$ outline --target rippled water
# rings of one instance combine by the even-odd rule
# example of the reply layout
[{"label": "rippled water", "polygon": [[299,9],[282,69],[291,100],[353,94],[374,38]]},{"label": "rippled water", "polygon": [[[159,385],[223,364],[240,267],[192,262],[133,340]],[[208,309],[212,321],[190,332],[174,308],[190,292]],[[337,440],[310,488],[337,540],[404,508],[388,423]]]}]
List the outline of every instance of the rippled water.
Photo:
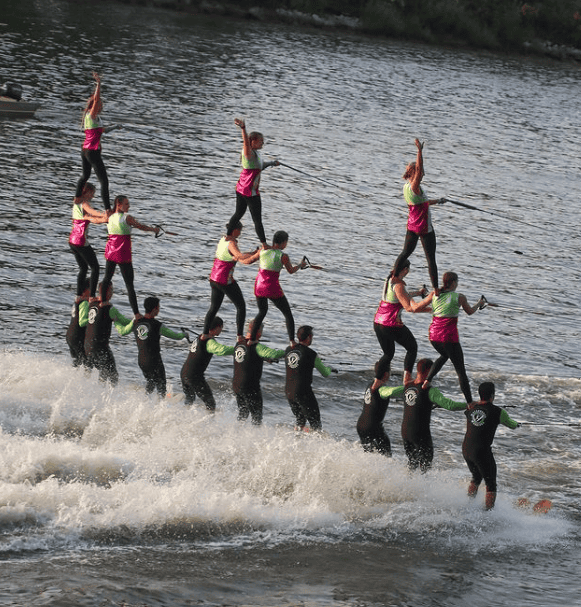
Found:
[{"label": "rippled water", "polygon": [[[576,179],[581,137],[578,66],[413,45],[356,36],[104,4],[83,6],[59,1],[24,0],[0,13],[0,78],[23,83],[27,97],[43,103],[34,120],[0,120],[0,245],[1,397],[0,552],[7,575],[0,585],[1,605],[196,605],[523,605],[578,605],[574,580],[579,571],[579,406],[581,391],[576,293],[580,277]],[[189,326],[198,331],[209,302],[208,275],[217,241],[234,208],[240,136],[232,120],[239,115],[265,136],[264,158],[277,158],[302,172],[278,166],[263,173],[262,188],[265,230],[290,232],[289,254],[296,263],[304,253],[327,271],[309,270],[281,278],[298,324],[314,324],[317,352],[342,372],[334,378],[314,378],[326,435],[300,438],[293,434],[280,365],[269,366],[264,374],[265,422],[261,429],[239,426],[230,389],[231,361],[215,359],[209,369],[219,410],[211,419],[200,409],[184,410],[177,397],[161,403],[144,395],[132,337],[111,339],[122,380],[114,391],[70,367],[64,334],[74,293],[75,267],[67,246],[71,201],[80,171],[80,119],[93,68],[103,74],[104,123],[123,123],[124,129],[103,136],[103,151],[113,194],[126,193],[138,220],[163,224],[180,235],[154,240],[150,234],[133,235],[138,299],[154,293],[162,298],[161,318],[169,327]],[[371,324],[384,279],[404,241],[406,213],[401,194],[403,168],[415,156],[414,137],[425,140],[426,191],[478,207],[479,212],[450,204],[433,208],[440,273],[454,269],[471,304],[483,293],[498,306],[459,321],[471,383],[494,379],[499,399],[515,419],[549,425],[497,432],[500,492],[497,510],[487,515],[464,497],[468,475],[460,451],[464,425],[462,414],[435,413],[436,469],[424,478],[407,477],[399,434],[401,405],[395,400],[385,418],[396,456],[390,461],[360,451],[355,428],[365,386],[379,352]],[[167,340],[163,353],[173,392],[179,392],[179,372],[187,347]],[[542,519],[513,508],[515,498],[552,498],[554,510]],[[427,338],[429,315],[405,316],[424,356],[434,356]],[[274,308],[268,313],[265,336],[271,346],[285,345],[283,317]],[[423,252],[417,248],[408,284],[429,282]],[[445,395],[461,399],[454,373],[445,366],[437,382]],[[254,266],[236,269],[251,315]],[[234,309],[227,301],[219,314],[226,319],[223,342],[234,340]],[[116,303],[122,313],[130,311],[121,278],[115,277]],[[244,218],[243,250],[257,245],[250,217]],[[104,248],[105,230],[94,225],[90,239],[98,252]],[[401,370],[403,353],[398,348],[393,369]]]}]

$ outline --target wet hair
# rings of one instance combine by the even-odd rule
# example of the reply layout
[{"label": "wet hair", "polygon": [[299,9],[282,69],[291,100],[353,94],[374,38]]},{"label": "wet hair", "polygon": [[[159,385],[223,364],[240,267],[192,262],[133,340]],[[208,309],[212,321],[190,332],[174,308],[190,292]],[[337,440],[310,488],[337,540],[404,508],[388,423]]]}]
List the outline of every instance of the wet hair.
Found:
[{"label": "wet hair", "polygon": [[418,361],[416,366],[418,374],[422,374],[422,375],[428,372],[432,366],[434,361],[428,358],[423,358]]},{"label": "wet hair", "polygon": [[[103,293],[103,284],[101,281],[98,286],[98,292],[102,301],[106,301],[107,299],[107,293]],[[113,290],[113,285],[114,284],[110,283],[108,288],[108,292],[110,290],[112,294]]]},{"label": "wet hair", "polygon": [[82,288],[83,292],[84,292],[90,288],[90,282],[88,278],[86,278],[83,283]]},{"label": "wet hair", "polygon": [[458,280],[458,276],[456,273],[452,272],[447,272],[443,275],[442,282],[442,288],[444,289],[448,289],[452,284],[454,282]]},{"label": "wet hair", "polygon": [[[252,332],[254,328],[255,323],[254,319],[252,320],[250,320],[247,325],[247,332]],[[259,329],[258,332],[262,332],[264,327],[264,324],[261,324]]]},{"label": "wet hair", "polygon": [[150,297],[145,298],[144,303],[144,308],[146,313],[150,313],[160,305],[160,299],[152,296]]},{"label": "wet hair", "polygon": [[248,136],[249,141],[257,140],[258,139],[262,139],[264,140],[262,133],[255,131],[253,131],[249,133]]},{"label": "wet hair", "polygon": [[493,382],[484,382],[480,384],[478,389],[479,395],[482,401],[489,401],[495,394],[495,386]]},{"label": "wet hair", "polygon": [[223,327],[224,323],[223,319],[219,316],[215,316],[210,325],[209,329],[212,330],[218,327]]},{"label": "wet hair", "polygon": [[297,337],[299,341],[303,341],[307,339],[308,339],[308,337],[313,335],[313,327],[311,326],[305,325],[298,328],[297,333]]},{"label": "wet hair", "polygon": [[386,356],[384,356],[376,362],[375,367],[375,379],[382,380],[386,373],[390,373],[390,359]]},{"label": "wet hair", "polygon": [[283,243],[288,241],[289,237],[288,233],[284,230],[280,230],[276,232],[275,233],[273,237],[273,245],[278,245],[283,244]]},{"label": "wet hair", "polygon": [[88,194],[90,192],[94,194],[96,190],[96,189],[95,185],[89,182],[86,182],[82,190],[82,195]]},{"label": "wet hair", "polygon": [[414,176],[416,171],[416,162],[414,161],[407,165],[406,169],[403,175],[402,176],[403,179],[408,180]]},{"label": "wet hair", "polygon": [[230,234],[235,230],[242,230],[243,226],[242,222],[238,220],[235,225],[226,224],[226,227],[228,231],[228,234]]},{"label": "wet hair", "polygon": [[117,195],[114,200],[114,210],[116,210],[118,205],[119,205],[124,202],[122,201],[128,200],[127,196],[123,195]]}]

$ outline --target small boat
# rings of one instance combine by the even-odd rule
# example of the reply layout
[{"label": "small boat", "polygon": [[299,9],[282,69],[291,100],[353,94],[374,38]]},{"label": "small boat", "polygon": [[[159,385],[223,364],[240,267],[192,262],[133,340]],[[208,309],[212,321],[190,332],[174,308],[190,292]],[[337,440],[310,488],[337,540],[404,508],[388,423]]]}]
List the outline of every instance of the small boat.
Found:
[{"label": "small boat", "polygon": [[30,102],[22,101],[22,88],[19,84],[5,83],[0,89],[0,117],[32,117],[41,104]]}]

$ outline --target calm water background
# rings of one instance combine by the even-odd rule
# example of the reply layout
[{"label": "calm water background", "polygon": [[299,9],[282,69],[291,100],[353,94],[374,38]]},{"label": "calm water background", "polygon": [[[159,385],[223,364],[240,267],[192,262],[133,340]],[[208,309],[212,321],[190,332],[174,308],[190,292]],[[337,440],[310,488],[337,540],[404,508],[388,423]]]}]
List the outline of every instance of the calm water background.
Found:
[{"label": "calm water background", "polygon": [[[0,121],[0,426],[0,544],[2,605],[505,605],[580,605],[578,576],[581,564],[579,426],[578,408],[581,396],[578,321],[579,260],[578,186],[581,128],[578,66],[371,39],[351,35],[194,16],[105,3],[85,6],[46,0],[4,4],[0,16],[0,78],[23,83],[27,97],[43,103],[34,120]],[[154,293],[162,299],[161,319],[169,326],[199,328],[209,302],[208,276],[217,242],[234,207],[241,136],[232,119],[245,116],[249,128],[265,133],[264,158],[275,158],[330,183],[279,166],[264,173],[261,187],[267,234],[285,228],[290,234],[288,253],[296,263],[304,254],[328,271],[309,270],[281,278],[298,324],[314,324],[316,350],[342,373],[316,382],[326,434],[297,438],[283,393],[283,366],[271,365],[264,374],[265,422],[259,429],[237,424],[235,401],[229,389],[231,360],[215,359],[209,370],[220,410],[211,418],[198,406],[185,411],[177,396],[164,402],[144,396],[133,337],[111,339],[122,380],[114,390],[70,367],[64,335],[74,294],[75,263],[67,248],[72,196],[80,172],[81,112],[90,90],[92,68],[103,74],[104,123],[122,123],[125,129],[103,136],[103,152],[113,194],[126,193],[138,220],[164,224],[180,236],[154,239],[151,234],[134,234],[134,261],[138,299]],[[403,244],[406,213],[401,194],[403,168],[415,156],[414,137],[425,140],[426,191],[477,206],[483,213],[448,205],[433,208],[440,274],[450,269],[460,274],[460,289],[472,304],[482,293],[501,306],[460,320],[460,333],[473,386],[489,378],[497,383],[498,400],[517,420],[548,424],[498,432],[499,494],[497,510],[488,514],[465,497],[468,475],[460,450],[464,427],[462,414],[434,413],[435,469],[423,478],[407,476],[399,432],[402,405],[395,400],[385,419],[395,449],[392,461],[360,451],[355,426],[372,365],[380,354],[371,325],[385,276]],[[179,373],[188,346],[167,340],[163,353],[173,392],[180,393]],[[514,508],[515,498],[552,498],[554,510],[542,519]],[[424,356],[434,356],[427,338],[429,315],[405,316]],[[285,332],[281,313],[270,310],[264,334],[270,346],[285,346]],[[412,257],[411,287],[429,282],[421,246]],[[252,316],[254,266],[235,270]],[[446,366],[436,382],[446,395],[462,400],[453,371]],[[227,301],[219,313],[227,320],[222,342],[235,339],[233,306]],[[115,303],[122,312],[131,312],[121,278],[115,277]],[[240,244],[245,251],[257,245],[250,216]],[[105,244],[105,229],[94,225],[90,239],[100,256]],[[393,382],[398,383],[403,352],[396,350]]]}]

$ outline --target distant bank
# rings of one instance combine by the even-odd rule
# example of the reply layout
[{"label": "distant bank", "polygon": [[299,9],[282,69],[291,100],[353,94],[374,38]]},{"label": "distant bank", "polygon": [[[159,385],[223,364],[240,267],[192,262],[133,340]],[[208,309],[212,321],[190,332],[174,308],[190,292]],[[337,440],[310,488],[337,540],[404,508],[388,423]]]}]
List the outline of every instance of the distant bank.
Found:
[{"label": "distant bank", "polygon": [[[516,0],[254,0],[231,2],[222,2],[203,0],[115,0],[121,3],[162,8],[196,14],[219,15],[232,18],[284,23],[326,29],[342,29],[369,35],[425,42],[431,44],[484,49],[512,53],[542,55],[561,60],[581,62],[581,7],[576,9],[576,0],[545,0],[541,3]],[[95,0],[68,0],[78,3],[90,2]]]}]

